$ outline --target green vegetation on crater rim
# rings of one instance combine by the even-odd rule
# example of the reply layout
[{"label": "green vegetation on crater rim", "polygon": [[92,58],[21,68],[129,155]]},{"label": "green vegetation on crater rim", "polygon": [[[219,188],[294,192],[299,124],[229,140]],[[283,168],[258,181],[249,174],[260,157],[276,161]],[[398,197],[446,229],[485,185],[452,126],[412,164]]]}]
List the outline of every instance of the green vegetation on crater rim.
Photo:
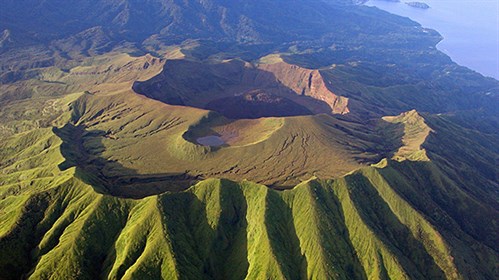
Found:
[{"label": "green vegetation on crater rim", "polygon": [[[363,1],[169,0],[127,1],[4,1],[0,15],[0,279],[475,279],[497,279],[499,258],[499,145],[499,83],[457,65],[434,47],[441,37],[411,21],[372,8],[354,5]],[[216,136],[221,145],[200,145],[199,139]],[[62,27],[55,31],[51,23]]]}]

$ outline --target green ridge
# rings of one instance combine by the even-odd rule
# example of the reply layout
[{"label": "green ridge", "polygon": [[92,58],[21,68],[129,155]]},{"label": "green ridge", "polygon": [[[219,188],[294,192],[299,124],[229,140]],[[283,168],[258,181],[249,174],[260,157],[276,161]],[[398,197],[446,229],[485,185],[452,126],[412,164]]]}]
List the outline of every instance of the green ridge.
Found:
[{"label": "green ridge", "polygon": [[[0,279],[16,279],[20,274],[32,279],[348,279],[491,279],[498,275],[494,265],[499,260],[496,249],[497,211],[492,200],[487,204],[479,204],[479,200],[491,199],[491,190],[485,186],[494,174],[488,158],[476,157],[486,168],[465,178],[456,173],[447,163],[459,156],[439,148],[440,143],[454,137],[470,143],[470,153],[478,153],[493,146],[494,138],[486,134],[470,133],[456,128],[456,124],[440,117],[424,119],[435,132],[429,132],[421,146],[427,153],[426,161],[383,159],[379,165],[362,167],[336,179],[322,180],[313,178],[285,191],[277,191],[256,183],[223,179],[204,179],[185,190],[151,195],[136,199],[111,197],[101,181],[121,183],[131,179],[115,179],[121,167],[116,166],[99,173],[78,164],[87,160],[103,160],[83,153],[101,149],[96,133],[85,127],[98,119],[113,118],[104,114],[97,118],[88,113],[96,105],[80,99],[72,103],[74,123],[69,122],[69,112],[63,114],[56,122],[59,128],[40,128],[6,137],[10,148],[1,153],[0,224]],[[296,121],[307,121],[311,132],[345,131],[344,123],[325,116],[284,123],[280,130],[298,127]],[[156,182],[145,175],[135,174],[146,181],[134,183],[133,188],[148,187],[151,182],[161,186],[169,181]],[[367,139],[368,131],[357,130],[354,138]],[[386,146],[396,152],[398,146],[396,136]],[[143,128],[135,125],[126,129],[144,132]],[[472,191],[464,186],[472,183],[478,184]],[[463,147],[449,145],[455,152]],[[421,123],[422,116],[417,115],[416,124]],[[349,136],[335,141],[348,141]]]},{"label": "green ridge", "polygon": [[[30,209],[29,218],[21,218],[14,230],[0,238],[0,253],[4,255],[15,250],[20,254],[18,258],[10,257],[8,264],[3,257],[2,270],[17,275],[13,265],[34,279],[65,278],[154,279],[158,277],[192,279],[259,279],[263,278],[282,279],[387,279],[465,279],[469,268],[455,263],[453,255],[457,248],[446,241],[447,234],[440,234],[435,226],[397,194],[377,170],[367,168],[344,178],[328,182],[313,180],[302,184],[291,190],[279,192],[249,182],[237,183],[226,180],[206,180],[181,193],[160,195],[137,200],[115,198],[95,193],[91,187],[74,180],[51,190],[42,192],[30,199],[24,209]],[[497,256],[489,249],[479,253],[489,261],[497,261]],[[494,275],[493,271],[483,270],[480,275]],[[14,236],[21,242],[11,243]],[[459,241],[470,242],[469,236]],[[484,246],[474,241],[470,241],[476,246]],[[488,267],[477,262],[477,267]],[[480,260],[466,260],[473,263]]]}]

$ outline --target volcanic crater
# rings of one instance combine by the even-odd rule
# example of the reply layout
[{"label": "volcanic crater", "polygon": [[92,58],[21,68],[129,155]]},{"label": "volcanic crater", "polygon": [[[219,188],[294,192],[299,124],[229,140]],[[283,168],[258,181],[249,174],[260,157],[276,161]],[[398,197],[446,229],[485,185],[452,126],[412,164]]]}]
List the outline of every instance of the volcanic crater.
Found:
[{"label": "volcanic crater", "polygon": [[319,70],[308,69],[287,63],[281,59],[274,59],[270,61],[262,58],[259,62],[251,63],[237,59],[214,62],[203,62],[181,59],[167,61],[161,73],[149,80],[135,83],[133,87],[135,92],[171,105],[187,106],[215,111],[230,119],[255,119],[265,117],[284,117],[323,114],[345,114],[349,112],[347,98],[337,95],[328,87]]}]

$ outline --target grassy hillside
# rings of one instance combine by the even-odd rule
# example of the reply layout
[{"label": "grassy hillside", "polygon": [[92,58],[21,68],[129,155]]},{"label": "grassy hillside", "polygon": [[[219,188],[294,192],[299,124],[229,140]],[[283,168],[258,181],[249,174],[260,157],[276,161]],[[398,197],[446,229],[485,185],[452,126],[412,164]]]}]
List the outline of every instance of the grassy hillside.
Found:
[{"label": "grassy hillside", "polygon": [[[351,1],[279,1],[171,0],[67,1],[59,7],[72,7],[64,13],[51,8],[56,1],[5,1],[7,13],[0,15],[0,245],[0,280],[28,279],[499,279],[499,156],[498,111],[499,83],[459,66],[435,48],[441,36],[409,20],[390,15],[373,8],[351,5]],[[53,24],[65,27],[51,33]]]},{"label": "grassy hillside", "polygon": [[[146,152],[149,146],[152,154],[162,153],[158,143],[186,145],[193,150],[175,150],[176,165],[190,156],[212,168],[220,166],[210,161],[219,152],[229,148],[236,156],[239,149],[268,145],[272,139],[300,128],[318,138],[322,134],[329,135],[329,142],[314,142],[323,152],[337,139],[335,151],[347,151],[344,155],[355,154],[350,138],[361,144],[365,125],[357,124],[358,130],[348,132],[352,125],[325,115],[321,116],[232,122],[196,109],[191,109],[190,118],[182,121],[175,112],[186,112],[184,108],[169,106],[126,93],[100,96],[84,93],[58,100],[60,114],[50,123],[57,128],[37,128],[7,136],[8,149],[1,149],[0,202],[0,263],[1,279],[17,279],[22,275],[35,279],[241,279],[494,279],[499,275],[495,265],[499,261],[497,252],[498,210],[494,192],[497,187],[497,170],[490,159],[475,157],[466,164],[482,164],[481,171],[459,174],[447,164],[463,155],[493,151],[496,136],[468,131],[443,116],[422,116],[413,111],[390,119],[372,127],[386,132],[393,128],[393,139],[385,138],[393,148],[386,152],[396,160],[386,159],[375,165],[360,164],[350,167],[350,174],[307,179],[288,190],[279,191],[245,180],[210,179],[178,177],[173,174],[146,173],[151,169],[135,164],[133,169],[120,165],[119,156],[132,155],[141,142],[140,164],[156,159]],[[262,131],[260,142],[243,144],[215,149],[195,145],[181,136],[190,129],[203,133],[208,126],[222,134],[240,126]],[[181,137],[175,142],[161,142],[154,137],[155,133]],[[410,153],[418,153],[424,148],[427,156],[421,161]],[[171,184],[184,180],[180,191]],[[466,153],[458,153],[464,148],[456,143],[466,143]],[[126,124],[114,132],[117,123]],[[116,114],[125,110],[127,115]],[[143,197],[139,199],[119,197]]]},{"label": "grassy hillside", "polygon": [[[444,209],[436,207],[433,211],[440,213],[438,221],[413,206],[390,185],[391,179],[409,188],[416,186],[395,168],[390,165],[383,169],[367,168],[338,180],[324,181],[313,180],[302,183],[292,190],[280,192],[252,183],[213,179],[202,181],[186,191],[174,194],[168,193],[139,200],[121,199],[95,193],[91,187],[76,179],[70,179],[31,196],[21,209],[18,221],[0,239],[2,279],[13,279],[22,273],[33,279],[66,278],[79,279],[116,278],[131,279],[243,279],[301,279],[305,278],[320,279],[493,279],[497,274],[493,267],[497,260],[497,252],[465,232]],[[427,186],[441,187],[428,179]],[[448,219],[448,225],[442,226],[441,219]]]},{"label": "grassy hillside", "polygon": [[[361,166],[362,162],[376,162],[382,157],[371,148],[376,145],[383,146],[381,139],[369,134],[373,129],[352,122],[344,121],[325,115],[242,121],[232,121],[215,114],[192,108],[165,105],[134,94],[130,92],[96,95],[86,94],[73,103],[74,112],[72,126],[78,127],[79,133],[69,131],[64,133],[69,127],[61,128],[55,132],[68,144],[63,146],[63,153],[67,151],[68,165],[76,161],[83,172],[86,167],[98,166],[104,177],[112,178],[137,176],[158,176],[179,175],[196,178],[223,177],[240,180],[247,179],[280,187],[292,186],[301,179],[306,180],[315,175],[328,176],[342,175]],[[209,135],[220,135],[228,144],[221,147],[210,147],[197,144],[196,138]],[[319,164],[325,161],[332,162],[328,165]]]}]

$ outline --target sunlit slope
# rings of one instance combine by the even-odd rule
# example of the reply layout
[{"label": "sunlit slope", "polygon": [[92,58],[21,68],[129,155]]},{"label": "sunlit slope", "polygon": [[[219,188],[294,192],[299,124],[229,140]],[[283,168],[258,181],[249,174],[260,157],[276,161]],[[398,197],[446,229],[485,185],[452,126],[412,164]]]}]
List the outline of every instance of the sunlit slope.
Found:
[{"label": "sunlit slope", "polygon": [[[87,91],[94,92],[106,92],[129,89],[135,81],[148,80],[162,70],[164,60],[150,55],[134,56],[124,53],[114,52],[83,59],[79,61],[74,61],[63,66],[38,67],[24,71],[16,72],[12,74],[7,73],[5,78],[0,77],[0,103],[11,103],[20,100],[31,100],[27,103],[30,108],[38,109],[44,106],[34,105],[42,99],[53,98],[77,92]],[[170,57],[175,51],[165,51],[164,57]]]},{"label": "sunlit slope", "polygon": [[[420,186],[399,172],[400,165],[390,165],[382,170],[370,167],[335,181],[312,180],[301,184],[292,190],[280,192],[249,182],[236,183],[228,180],[210,179],[199,183],[185,192],[148,197],[140,200],[121,199],[95,193],[91,187],[74,178],[31,196],[23,206],[17,223],[0,238],[1,269],[3,278],[10,279],[25,272],[33,279],[65,278],[92,279],[100,278],[119,279],[156,279],[160,277],[168,279],[260,279],[264,278],[281,279],[387,279],[491,279],[498,275],[493,270],[498,254],[462,229],[446,209],[435,206],[431,211],[439,213],[438,218],[416,208],[388,182],[396,180],[398,184],[412,189]],[[442,188],[429,178],[423,182],[429,187]],[[442,176],[436,168],[431,175]]]},{"label": "sunlit slope", "polygon": [[[330,7],[322,1],[254,1],[241,0],[167,1],[163,0],[133,1],[67,1],[58,9],[52,9],[53,0],[17,10],[25,1],[4,0],[6,9],[15,11],[11,25],[1,27],[0,50],[0,279],[429,279],[499,279],[499,191],[498,83],[457,65],[435,48],[441,37],[434,31],[375,9],[348,5]],[[50,10],[51,16],[65,9],[70,13],[34,25],[30,10],[37,14]],[[208,136],[225,142],[222,146],[202,146],[199,140]],[[29,30],[40,42],[33,42],[22,30]],[[249,104],[258,104],[244,114],[237,114]],[[137,90],[140,84],[148,85],[143,92]],[[221,114],[193,107],[215,110]]]},{"label": "sunlit slope", "polygon": [[[391,144],[375,132],[375,127],[324,115],[246,120],[229,120],[215,113],[188,107],[172,106],[137,95],[130,91],[111,94],[86,94],[73,103],[73,119],[70,125],[80,133],[64,133],[68,126],[55,131],[66,142],[70,167],[72,161],[78,163],[82,170],[98,166],[105,177],[126,177],[135,174],[139,177],[178,176],[189,179],[220,177],[238,180],[246,179],[278,187],[291,187],[303,180],[316,176],[325,178],[341,176],[366,164],[378,162],[389,149]],[[211,135],[221,137],[227,144],[219,147],[203,146],[197,143],[197,138]],[[140,189],[129,188],[140,196]]]},{"label": "sunlit slope", "polygon": [[[473,129],[446,116],[422,114],[413,111],[364,123],[326,115],[234,121],[200,109],[167,105],[135,94],[127,88],[131,83],[104,83],[105,91],[80,93],[60,98],[38,98],[34,104],[21,101],[8,104],[2,111],[1,139],[6,148],[0,150],[0,279],[18,279],[21,274],[36,279],[62,278],[67,279],[156,279],[160,277],[168,279],[304,279],[497,279],[498,205],[497,135]],[[220,147],[205,147],[196,143],[196,138],[216,134],[228,144]],[[273,188],[294,188],[280,192],[249,181],[274,182]],[[41,104],[45,107],[41,114],[28,109]],[[234,179],[205,179],[210,177]]]},{"label": "sunlit slope", "polygon": [[[425,142],[432,131],[431,127],[427,124],[425,119],[415,110],[411,110],[411,111],[403,113],[397,116],[386,116],[381,119],[387,123],[381,122],[379,128],[380,132],[383,136],[383,138],[389,140],[399,139],[402,143],[396,152],[395,150],[393,157],[395,160],[402,161],[406,159],[417,161],[427,161],[429,160],[427,156],[426,151],[422,146]],[[396,125],[389,125],[391,124],[398,124]]]},{"label": "sunlit slope", "polygon": [[[100,148],[98,139],[92,128],[112,121],[112,113],[120,110],[120,94],[104,96],[110,105],[99,117],[91,113],[99,102],[99,95],[81,94],[60,101],[62,114],[52,123],[56,128],[42,128],[16,134],[7,138],[10,149],[2,150],[1,199],[0,265],[1,279],[18,279],[21,274],[34,279],[157,279],[161,277],[168,279],[353,279],[496,279],[498,216],[496,195],[497,171],[489,157],[498,156],[493,147],[496,136],[467,130],[443,116],[429,116],[425,118],[413,111],[390,119],[400,122],[394,134],[401,144],[390,153],[396,160],[388,159],[370,167],[361,165],[353,173],[330,180],[310,179],[299,184],[291,190],[277,191],[262,185],[242,180],[238,182],[222,179],[206,179],[184,191],[159,194],[136,200],[109,196],[113,189],[101,188],[109,185],[101,180],[113,180],[136,191],[138,187],[149,188],[150,194],[162,192],[157,186],[171,187],[172,174],[146,174],[141,177],[132,169],[124,170],[133,178],[104,176],[93,169],[86,169],[70,161],[82,156],[81,150]],[[140,106],[161,122],[150,125],[158,126],[175,113],[176,108],[162,104],[163,114],[156,113],[150,103],[143,101]],[[396,155],[404,146],[411,147],[413,154],[425,150],[428,158],[416,162],[410,153]],[[208,118],[208,125],[221,132],[220,126],[230,126],[223,118],[212,124]],[[449,164],[457,160],[465,162],[460,173]],[[189,116],[207,117],[206,112],[193,109]],[[158,145],[145,142],[143,146],[159,153]],[[127,128],[110,135],[117,139],[126,135]],[[177,127],[180,134],[192,125],[181,123]],[[81,146],[76,140],[81,132],[87,140]],[[123,120],[134,120],[138,117],[131,111]],[[90,162],[99,167],[101,163],[90,154]],[[427,135],[423,144],[418,136],[422,130]],[[146,195],[140,190],[121,195]],[[470,165],[481,164],[479,171],[471,171]],[[109,168],[107,175],[121,170]],[[465,155],[475,155],[466,161],[461,158]],[[203,147],[208,155],[214,151]],[[82,124],[87,124],[82,131],[78,130]],[[280,132],[286,123],[278,126]],[[427,126],[433,129],[428,135]],[[134,121],[124,121],[131,126]],[[131,132],[138,128],[129,126]],[[488,155],[480,155],[488,149]]]},{"label": "sunlit slope", "polygon": [[[79,66],[64,70],[55,67],[32,70],[29,74],[33,78],[26,77],[12,84],[5,84],[0,87],[2,99],[9,100],[1,110],[0,137],[7,137],[42,127],[49,129],[58,115],[72,109],[72,118],[67,126],[62,122],[54,132],[64,143],[61,150],[67,160],[61,165],[62,170],[80,163],[76,171],[83,180],[90,183],[96,173],[102,173],[109,179],[100,185],[130,185],[128,196],[139,197],[164,191],[164,187],[159,188],[157,181],[169,181],[173,178],[181,183],[169,186],[167,190],[185,189],[193,181],[201,178],[222,177],[237,180],[247,179],[277,187],[290,187],[313,176],[328,177],[340,176],[358,168],[364,163],[373,163],[382,158],[387,149],[382,138],[372,134],[373,128],[361,124],[324,115],[289,118],[273,118],[233,121],[207,111],[187,107],[169,106],[135,94],[131,89],[134,82],[149,79],[161,71],[164,61],[150,56],[133,57],[125,54],[112,53],[84,60]],[[197,138],[211,135],[219,136],[228,144],[221,147],[204,147],[197,144]],[[56,96],[84,90],[84,95],[67,107]],[[303,84],[315,72],[286,65],[290,73],[300,76]],[[137,178],[142,186],[149,185],[141,190],[133,187]],[[164,55],[176,57],[178,50],[172,50]],[[292,84],[292,79],[284,71],[283,79]],[[295,95],[303,90],[307,92],[312,88],[295,89]],[[121,193],[106,190],[116,195]],[[41,115],[38,108],[43,108]]]}]

